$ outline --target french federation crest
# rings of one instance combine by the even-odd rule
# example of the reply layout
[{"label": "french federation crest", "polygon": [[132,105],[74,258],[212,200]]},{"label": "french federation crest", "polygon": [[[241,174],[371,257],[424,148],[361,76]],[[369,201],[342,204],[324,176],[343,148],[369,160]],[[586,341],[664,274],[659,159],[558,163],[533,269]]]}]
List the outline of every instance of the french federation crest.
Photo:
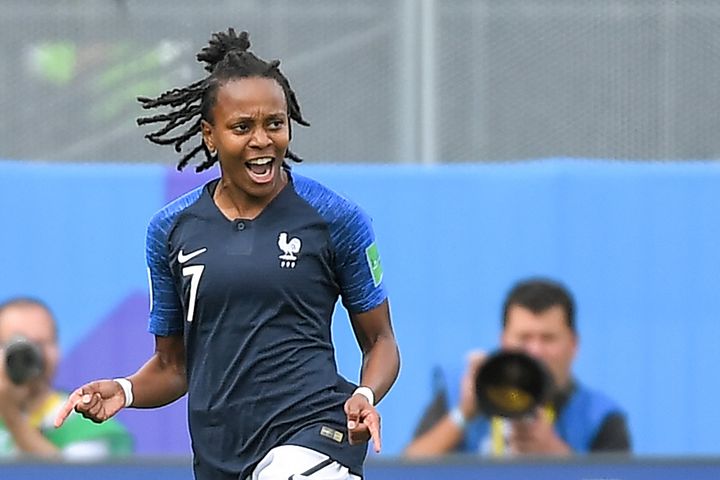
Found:
[{"label": "french federation crest", "polygon": [[279,256],[281,268],[294,268],[297,261],[297,256],[301,249],[302,244],[300,238],[294,237],[288,240],[288,232],[280,232],[278,239],[278,247],[284,253]]}]

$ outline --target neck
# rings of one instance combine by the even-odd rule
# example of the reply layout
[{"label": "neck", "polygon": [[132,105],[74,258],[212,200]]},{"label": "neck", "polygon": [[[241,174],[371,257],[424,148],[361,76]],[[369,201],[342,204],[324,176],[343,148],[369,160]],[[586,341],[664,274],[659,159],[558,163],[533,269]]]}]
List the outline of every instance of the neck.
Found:
[{"label": "neck", "polygon": [[251,220],[257,217],[264,209],[279,193],[288,182],[287,172],[281,168],[279,180],[274,187],[270,194],[262,197],[256,197],[248,194],[234,185],[228,179],[221,177],[213,195],[213,199],[222,212],[231,219],[241,218]]},{"label": "neck", "polygon": [[555,382],[555,391],[558,392],[563,393],[568,391],[572,389],[573,383],[571,377],[567,377],[561,380],[556,379]]}]

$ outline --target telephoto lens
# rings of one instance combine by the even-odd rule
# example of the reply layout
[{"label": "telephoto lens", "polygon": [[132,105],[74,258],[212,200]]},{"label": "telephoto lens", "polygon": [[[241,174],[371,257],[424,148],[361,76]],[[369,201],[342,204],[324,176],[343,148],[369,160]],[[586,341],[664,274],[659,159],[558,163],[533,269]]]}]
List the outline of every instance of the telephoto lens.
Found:
[{"label": "telephoto lens", "polygon": [[532,415],[535,409],[549,400],[554,387],[551,374],[542,363],[527,354],[517,351],[498,351],[488,357],[480,369],[475,380],[475,388],[480,409],[488,416],[497,416],[509,418],[520,418]]},{"label": "telephoto lens", "polygon": [[45,364],[42,349],[38,345],[24,337],[16,336],[11,339],[5,346],[5,353],[6,371],[9,378],[15,385],[22,385],[38,377],[43,373]]}]

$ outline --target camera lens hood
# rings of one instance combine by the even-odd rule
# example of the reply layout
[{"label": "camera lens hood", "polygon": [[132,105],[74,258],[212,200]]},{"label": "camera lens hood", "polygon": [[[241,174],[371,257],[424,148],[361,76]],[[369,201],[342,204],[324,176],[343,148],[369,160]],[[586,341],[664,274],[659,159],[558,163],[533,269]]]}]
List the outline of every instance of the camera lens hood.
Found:
[{"label": "camera lens hood", "polygon": [[6,372],[10,380],[17,385],[22,385],[39,376],[43,373],[45,364],[42,349],[36,344],[23,337],[14,337],[5,347],[5,352]]},{"label": "camera lens hood", "polygon": [[498,416],[510,418],[518,418],[533,414],[536,408],[549,400],[553,387],[552,377],[541,362],[520,351],[499,351],[489,356],[479,370],[475,380],[475,388],[480,409],[488,416]]}]

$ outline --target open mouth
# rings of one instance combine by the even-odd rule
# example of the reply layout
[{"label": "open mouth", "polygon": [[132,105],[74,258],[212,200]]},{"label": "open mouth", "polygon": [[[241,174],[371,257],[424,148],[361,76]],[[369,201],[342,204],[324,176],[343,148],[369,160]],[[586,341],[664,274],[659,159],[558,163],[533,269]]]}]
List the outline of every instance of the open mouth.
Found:
[{"label": "open mouth", "polygon": [[245,164],[249,174],[252,180],[257,183],[267,183],[272,181],[274,173],[274,158],[270,157],[264,157],[247,161]]}]

